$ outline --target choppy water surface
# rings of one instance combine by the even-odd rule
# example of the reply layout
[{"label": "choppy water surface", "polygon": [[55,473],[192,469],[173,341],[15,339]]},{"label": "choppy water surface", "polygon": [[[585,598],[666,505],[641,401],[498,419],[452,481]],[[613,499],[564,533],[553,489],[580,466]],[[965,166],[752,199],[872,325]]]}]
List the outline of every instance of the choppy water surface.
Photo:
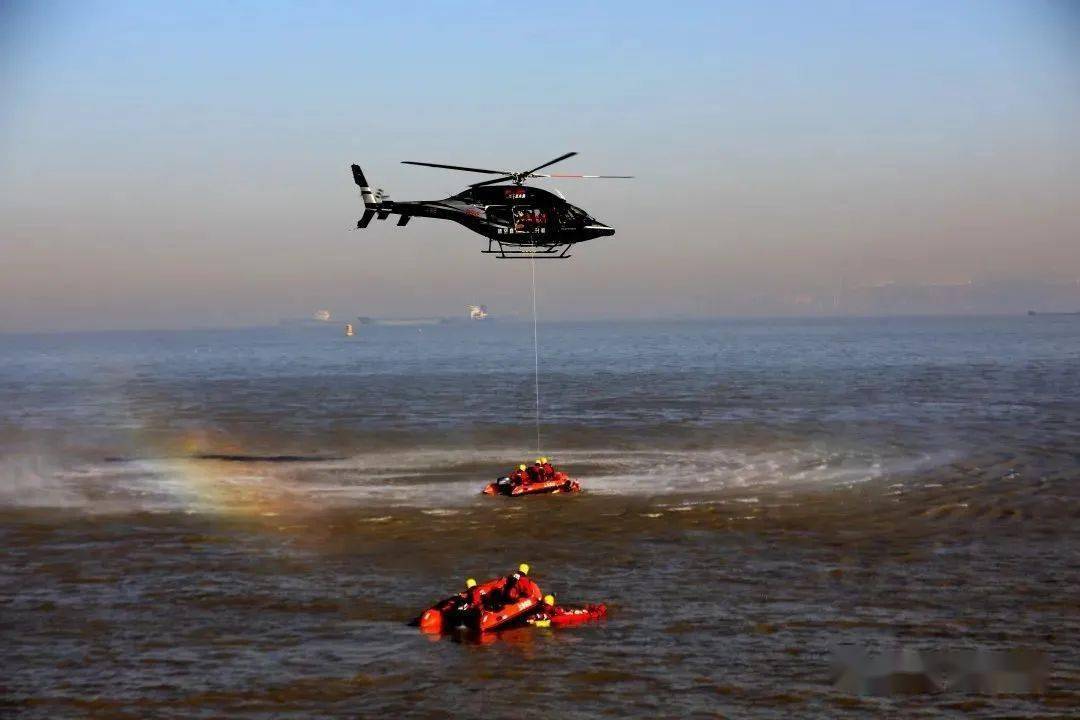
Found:
[{"label": "choppy water surface", "polygon": [[[1080,322],[1070,317],[760,321],[541,325],[544,448],[587,489],[580,495],[496,500],[477,494],[484,483],[533,452],[532,325],[505,323],[362,328],[352,340],[333,328],[0,337],[0,483],[3,712],[32,716],[446,716],[508,717],[525,711],[550,717],[711,716],[1072,715],[1080,702],[1080,537]],[[845,692],[830,681],[829,648],[839,643],[870,649],[1034,649],[1048,656],[1051,672],[1044,694],[969,695],[950,691],[879,698]],[[600,625],[562,630],[515,629],[484,643],[427,640],[404,622],[469,577],[504,573],[528,560],[540,585],[567,602],[606,601],[612,616]]]}]

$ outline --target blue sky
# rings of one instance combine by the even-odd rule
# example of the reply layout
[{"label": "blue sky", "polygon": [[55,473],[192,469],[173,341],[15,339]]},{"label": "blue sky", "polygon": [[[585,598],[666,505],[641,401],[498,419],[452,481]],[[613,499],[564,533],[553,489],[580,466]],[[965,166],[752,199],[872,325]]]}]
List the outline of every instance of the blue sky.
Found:
[{"label": "blue sky", "polygon": [[1080,13],[1068,2],[1018,2],[619,3],[15,3],[3,7],[0,138],[0,251],[0,329],[203,325],[262,322],[324,306],[361,314],[396,311],[426,315],[478,300],[518,310],[521,268],[505,268],[476,253],[481,239],[455,226],[426,223],[349,233],[358,205],[346,168],[354,160],[398,199],[438,197],[457,191],[468,176],[398,165],[404,159],[495,166],[529,166],[571,149],[581,152],[564,170],[638,175],[638,180],[558,186],[565,194],[619,229],[615,238],[583,247],[572,263],[543,271],[550,314],[736,314],[760,308],[783,313],[793,294],[826,292],[842,280],[936,282],[975,277],[1080,277],[1080,226],[1069,208],[1080,205]]}]

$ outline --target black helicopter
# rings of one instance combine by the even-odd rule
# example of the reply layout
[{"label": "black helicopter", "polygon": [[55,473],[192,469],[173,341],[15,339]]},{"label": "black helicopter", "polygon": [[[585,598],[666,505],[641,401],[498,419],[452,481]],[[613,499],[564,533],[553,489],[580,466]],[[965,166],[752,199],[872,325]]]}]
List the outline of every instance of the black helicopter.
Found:
[{"label": "black helicopter", "polygon": [[364,213],[356,228],[366,228],[374,216],[383,221],[392,214],[400,215],[397,226],[405,226],[413,216],[452,220],[488,238],[488,249],[481,252],[505,259],[522,258],[567,258],[571,245],[600,237],[614,235],[614,228],[598,221],[564,199],[560,193],[523,185],[530,178],[628,178],[633,176],[542,174],[536,172],[578,154],[569,152],[530,170],[519,172],[486,169],[413,161],[402,161],[407,164],[495,175],[499,177],[470,185],[465,191],[443,200],[398,202],[390,199],[388,193],[370,187],[360,167],[352,164],[353,175],[365,205]]}]

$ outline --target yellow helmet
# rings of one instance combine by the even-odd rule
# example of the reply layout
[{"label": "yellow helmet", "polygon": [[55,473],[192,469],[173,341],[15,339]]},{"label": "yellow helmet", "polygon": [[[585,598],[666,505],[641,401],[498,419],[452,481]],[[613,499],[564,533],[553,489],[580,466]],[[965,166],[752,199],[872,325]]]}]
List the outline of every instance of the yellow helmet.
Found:
[{"label": "yellow helmet", "polygon": [[524,464],[520,464],[518,469],[522,471],[525,471],[526,469],[526,465]]},{"label": "yellow helmet", "polygon": [[524,575],[528,574],[530,570],[530,566],[526,563],[521,563],[518,568],[519,572]]},{"label": "yellow helmet", "polygon": [[544,459],[542,458],[537,458],[536,463],[537,464],[542,464],[544,461]]},{"label": "yellow helmet", "polygon": [[547,464],[548,462],[548,458],[546,457],[541,457],[540,460],[541,464]]},{"label": "yellow helmet", "polygon": [[477,581],[473,578],[468,578],[466,581],[466,587],[471,589],[477,585]]},{"label": "yellow helmet", "polygon": [[554,606],[555,602],[555,598],[553,594],[548,594],[544,596],[543,601],[546,605]]}]

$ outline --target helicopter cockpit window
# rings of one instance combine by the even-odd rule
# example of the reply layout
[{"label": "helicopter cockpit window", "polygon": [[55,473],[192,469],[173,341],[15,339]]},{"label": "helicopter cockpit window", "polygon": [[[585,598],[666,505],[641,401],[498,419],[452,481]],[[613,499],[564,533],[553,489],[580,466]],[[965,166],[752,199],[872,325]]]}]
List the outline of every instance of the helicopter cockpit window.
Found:
[{"label": "helicopter cockpit window", "polygon": [[564,227],[580,227],[588,221],[588,216],[581,209],[569,204],[565,204],[559,207],[559,216],[560,224]]},{"label": "helicopter cockpit window", "polygon": [[582,221],[586,224],[591,224],[597,222],[594,218],[590,216],[583,210],[575,206],[572,206],[574,211],[579,215]]}]

